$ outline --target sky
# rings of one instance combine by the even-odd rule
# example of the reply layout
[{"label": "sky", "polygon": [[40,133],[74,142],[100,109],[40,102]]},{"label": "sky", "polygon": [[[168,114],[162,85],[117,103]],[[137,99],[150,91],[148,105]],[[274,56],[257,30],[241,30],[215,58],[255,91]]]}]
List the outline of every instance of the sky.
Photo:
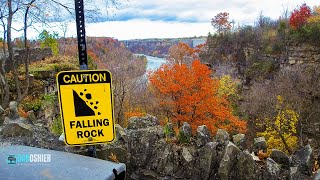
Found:
[{"label": "sky", "polygon": [[[220,12],[229,12],[230,20],[234,20],[236,26],[249,25],[253,25],[260,13],[273,19],[278,19],[283,13],[286,8],[290,11],[305,2],[311,7],[320,4],[318,0],[227,0],[137,0],[119,0],[123,3],[117,9],[111,8],[107,11],[103,2],[105,0],[90,0],[96,5],[101,8],[101,17],[98,22],[86,21],[86,35],[91,36],[112,37],[120,40],[154,38],[174,38],[183,37],[206,36],[210,32],[214,32],[210,22],[213,17]],[[74,19],[65,18],[68,19],[63,23],[50,23],[50,27],[45,27],[38,24],[29,33],[31,38],[36,38],[40,31],[44,29],[57,32],[61,36],[63,36],[62,29],[67,26],[66,36],[71,37],[76,37],[76,27]],[[14,36],[19,36],[19,33],[15,33]]]}]

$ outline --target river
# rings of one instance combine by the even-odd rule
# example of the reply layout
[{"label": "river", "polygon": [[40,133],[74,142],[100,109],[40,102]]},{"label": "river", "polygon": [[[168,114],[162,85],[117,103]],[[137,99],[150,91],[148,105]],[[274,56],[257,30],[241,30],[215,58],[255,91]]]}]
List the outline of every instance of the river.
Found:
[{"label": "river", "polygon": [[151,56],[143,55],[146,56],[147,60],[148,60],[147,65],[147,70],[150,71],[150,70],[153,71],[159,68],[162,64],[166,63],[166,59],[164,58],[160,58]]}]

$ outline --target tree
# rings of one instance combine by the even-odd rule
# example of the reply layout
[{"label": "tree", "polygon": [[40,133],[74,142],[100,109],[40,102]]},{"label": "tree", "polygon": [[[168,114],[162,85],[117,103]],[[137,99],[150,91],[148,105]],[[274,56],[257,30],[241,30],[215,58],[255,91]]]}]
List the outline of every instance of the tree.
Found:
[{"label": "tree", "polygon": [[299,8],[294,10],[291,14],[289,21],[290,26],[294,29],[299,29],[304,25],[306,24],[309,17],[311,17],[311,10],[309,6],[307,6],[304,2]]},{"label": "tree", "polygon": [[48,47],[46,48],[51,48],[52,51],[54,55],[58,55],[59,51],[58,45],[59,46],[57,39],[58,38],[58,34],[56,33],[50,34],[48,31],[44,30],[39,34],[40,47],[43,48]]},{"label": "tree", "polygon": [[218,128],[220,128],[235,132],[244,132],[246,129],[246,123],[233,115],[229,103],[225,98],[218,95],[219,81],[210,78],[211,72],[207,66],[203,64],[202,65],[198,59],[192,62],[191,67],[189,67],[185,64],[166,64],[154,72],[149,74],[149,79],[152,86],[161,106],[163,107],[163,111],[168,114],[168,118],[179,127],[181,126],[183,122],[188,122],[194,130],[198,126],[205,124],[210,129],[212,133],[215,133]]},{"label": "tree", "polygon": [[182,64],[191,64],[191,63],[193,60],[194,49],[189,47],[186,43],[181,43],[181,42],[177,44],[170,47],[169,50],[169,58],[166,59],[171,63]]},{"label": "tree", "polygon": [[231,26],[231,22],[229,22],[229,13],[225,12],[220,12],[222,13],[218,13],[213,19],[212,17],[211,23],[213,27],[217,30],[219,34],[223,33],[224,34],[226,32],[231,29],[232,25]]},{"label": "tree", "polygon": [[311,23],[320,23],[320,4],[319,6],[315,6],[313,9],[313,13],[311,17],[308,18],[308,22]]},{"label": "tree", "polygon": [[[67,1],[55,0],[16,0],[18,1],[9,0],[0,2],[0,15],[1,25],[3,28],[4,41],[2,41],[8,45],[2,47],[4,54],[0,63],[1,67],[0,76],[2,100],[2,105],[5,109],[8,105],[10,100],[10,91],[6,77],[6,72],[4,68],[7,62],[13,67],[14,82],[16,89],[16,95],[14,100],[21,101],[28,92],[29,86],[29,74],[28,70],[29,60],[29,47],[27,39],[27,33],[28,29],[33,23],[38,22],[45,24],[50,21],[59,21],[64,20],[66,16],[61,17],[61,14],[65,15],[65,11],[69,12],[73,17],[75,13],[73,4]],[[13,47],[14,49],[14,44],[12,41],[12,30],[16,28],[12,26],[14,21],[17,24],[24,24],[22,29],[24,32],[24,48],[26,49],[25,68],[25,75],[24,79],[26,79],[25,86],[20,87],[21,80],[19,79],[16,67],[17,66],[15,61]],[[96,20],[103,10],[103,13],[111,7],[118,7],[120,4],[118,0],[103,0],[106,6],[102,6],[94,1],[85,2],[85,7],[86,19],[91,19]]]},{"label": "tree", "polygon": [[276,105],[276,115],[271,119],[266,119],[265,118],[264,123],[266,127],[265,131],[257,134],[258,136],[262,136],[266,137],[268,146],[268,151],[271,152],[271,150],[275,148],[280,150],[285,151],[290,154],[292,154],[293,150],[297,147],[298,143],[297,130],[296,126],[297,126],[299,115],[286,104],[285,103],[283,97],[279,96],[276,97],[278,101]]}]

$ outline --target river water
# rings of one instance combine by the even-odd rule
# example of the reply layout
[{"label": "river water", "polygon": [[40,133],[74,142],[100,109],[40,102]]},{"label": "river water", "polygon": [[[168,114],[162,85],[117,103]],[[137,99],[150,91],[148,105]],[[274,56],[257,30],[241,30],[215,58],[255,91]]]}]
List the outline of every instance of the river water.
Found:
[{"label": "river water", "polygon": [[147,60],[148,60],[147,65],[147,71],[151,71],[149,70],[153,71],[159,68],[162,64],[166,63],[166,59],[164,58],[160,58],[151,56],[143,55],[146,56]]}]

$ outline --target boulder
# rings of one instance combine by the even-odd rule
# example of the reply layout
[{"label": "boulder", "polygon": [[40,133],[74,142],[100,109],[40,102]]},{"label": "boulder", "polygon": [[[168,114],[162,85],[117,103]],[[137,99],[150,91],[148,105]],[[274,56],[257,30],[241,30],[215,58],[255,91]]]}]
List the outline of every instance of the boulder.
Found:
[{"label": "boulder", "polygon": [[128,140],[127,134],[126,133],[124,129],[118,124],[115,125],[116,137],[116,141],[120,141],[127,142]]},{"label": "boulder", "polygon": [[271,158],[277,163],[281,165],[282,168],[287,169],[289,170],[290,166],[290,160],[288,155],[281,151],[276,149],[272,149],[272,151],[270,157]]},{"label": "boulder", "polygon": [[267,145],[266,141],[264,137],[257,137],[259,138],[254,138],[254,145],[256,152],[256,153],[260,151],[261,150],[264,152],[268,151],[267,150]]},{"label": "boulder", "polygon": [[201,179],[209,179],[213,174],[214,169],[217,169],[218,165],[216,147],[217,143],[215,142],[210,142],[206,144],[202,148],[198,150],[199,158],[199,163],[200,173]]},{"label": "boulder", "polygon": [[303,174],[310,175],[312,175],[312,170],[314,162],[313,159],[313,150],[309,144],[301,149],[295,152],[293,156],[292,157],[292,163],[293,165],[298,167],[298,171]]},{"label": "boulder", "polygon": [[298,172],[298,167],[290,167],[290,170],[289,175],[290,173],[289,178],[291,180],[298,180],[299,173]]},{"label": "boulder", "polygon": [[236,174],[235,172],[236,177],[233,179],[244,180],[252,180],[259,179],[259,168],[252,156],[248,151],[245,151],[240,153],[238,161],[236,165]]},{"label": "boulder", "polygon": [[193,159],[193,157],[188,148],[184,147],[182,149],[182,156],[183,158],[182,159],[187,163],[191,162]]},{"label": "boulder", "polygon": [[233,140],[233,143],[241,149],[244,149],[245,145],[245,140],[246,142],[245,137],[245,135],[243,134],[236,134],[238,135],[234,135],[232,136]]},{"label": "boulder", "polygon": [[1,127],[4,121],[4,114],[5,110],[3,109],[1,105],[0,106],[0,125]]},{"label": "boulder", "polygon": [[228,145],[229,141],[229,136],[228,132],[222,129],[218,129],[217,133],[216,134],[215,139],[219,145]]},{"label": "boulder", "polygon": [[97,148],[96,155],[97,153],[97,158],[110,161],[114,161],[117,160],[116,162],[126,163],[128,159],[128,153],[126,149],[124,148],[123,147],[106,144],[105,146],[104,144],[102,148]]},{"label": "boulder", "polygon": [[192,130],[190,125],[186,122],[185,121],[181,127],[180,126],[178,138],[179,142],[184,143],[189,143],[190,141],[191,136],[192,134]]},{"label": "boulder", "polygon": [[157,156],[157,152],[161,150],[157,148],[160,141],[164,137],[163,128],[160,126],[156,126],[152,127],[137,129],[127,129],[126,134],[127,132],[128,141],[126,144],[127,150],[129,154],[128,161],[127,163],[130,170],[137,169],[150,166],[158,157]]},{"label": "boulder", "polygon": [[195,179],[200,179],[198,176],[198,167],[196,166],[195,155],[196,150],[195,149],[193,146],[188,146],[190,147],[183,147],[179,149],[181,150],[175,151],[178,153],[176,157],[180,157],[174,161],[175,165],[174,172],[174,176],[178,179],[182,178],[183,179],[189,179],[192,177]]},{"label": "boulder", "polygon": [[31,111],[28,111],[27,114],[27,120],[32,121],[30,122],[34,122],[36,119],[35,113],[32,109]]},{"label": "boulder", "polygon": [[263,171],[262,174],[262,179],[265,180],[278,180],[278,178],[280,174],[280,168],[278,164],[272,159],[271,158],[267,158],[266,166]]},{"label": "boulder", "polygon": [[229,176],[234,166],[237,162],[237,155],[241,152],[240,149],[231,142],[229,141],[228,145],[226,146],[224,154],[219,166],[218,170],[218,174],[221,180],[228,180],[229,178]]},{"label": "boulder", "polygon": [[159,125],[159,122],[157,118],[153,116],[149,115],[148,115],[144,117],[132,117],[127,121],[129,121],[128,124],[128,129],[137,129],[142,128],[153,127]]},{"label": "boulder", "polygon": [[165,146],[164,144],[164,150],[162,151],[158,151],[158,155],[157,155],[159,158],[158,162],[159,162],[157,166],[157,171],[162,174],[166,176],[169,176],[173,174],[175,165],[174,163],[175,159],[174,154],[174,150],[177,148],[173,147],[176,145],[170,146]]},{"label": "boulder", "polygon": [[2,137],[32,137],[33,135],[32,127],[29,125],[22,123],[9,123],[8,125],[7,123],[1,131],[0,134],[4,136]]},{"label": "boulder", "polygon": [[58,140],[62,142],[64,142],[65,138],[64,133],[62,133],[59,137],[59,139]]},{"label": "boulder", "polygon": [[209,131],[206,125],[202,125],[204,126],[200,126],[197,128],[196,135],[197,139],[196,140],[196,144],[198,148],[202,147],[203,146],[207,143],[210,142],[211,138],[210,132]]},{"label": "boulder", "polygon": [[18,111],[18,103],[15,101],[11,101],[9,104],[9,117],[12,121],[13,120],[20,118]]}]

